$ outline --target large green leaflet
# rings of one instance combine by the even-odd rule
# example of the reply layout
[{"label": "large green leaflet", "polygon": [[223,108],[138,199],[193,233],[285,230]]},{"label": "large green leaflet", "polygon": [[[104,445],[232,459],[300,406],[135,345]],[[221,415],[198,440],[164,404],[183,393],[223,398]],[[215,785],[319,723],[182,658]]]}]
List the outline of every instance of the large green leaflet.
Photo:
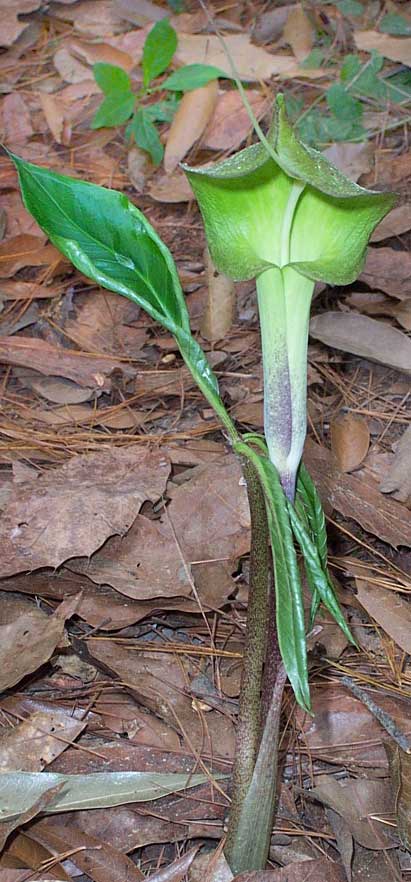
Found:
[{"label": "large green leaflet", "polygon": [[53,243],[80,271],[103,287],[127,297],[140,306],[174,335],[180,347],[183,357],[203,392],[219,415],[232,437],[236,433],[220,398],[217,380],[205,355],[191,334],[189,316],[175,264],[168,249],[139,210],[124,194],[53,172],[24,161],[10,153],[18,172],[24,204]]}]

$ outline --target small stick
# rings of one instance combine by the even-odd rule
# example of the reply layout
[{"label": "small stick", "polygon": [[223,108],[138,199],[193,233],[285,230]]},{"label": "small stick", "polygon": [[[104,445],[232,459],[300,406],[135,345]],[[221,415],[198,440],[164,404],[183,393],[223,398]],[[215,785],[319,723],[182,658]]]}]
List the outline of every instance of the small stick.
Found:
[{"label": "small stick", "polygon": [[348,676],[342,676],[341,681],[370,711],[394,741],[397,743],[401,750],[408,754],[411,754],[411,746],[408,737],[403,734],[397,727],[393,718],[389,715],[371,699],[365,691],[360,687]]}]

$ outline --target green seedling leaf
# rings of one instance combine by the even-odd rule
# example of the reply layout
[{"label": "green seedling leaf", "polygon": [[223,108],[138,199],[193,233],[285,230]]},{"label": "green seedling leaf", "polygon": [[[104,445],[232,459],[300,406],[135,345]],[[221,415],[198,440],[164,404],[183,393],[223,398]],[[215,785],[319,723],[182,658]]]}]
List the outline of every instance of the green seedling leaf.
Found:
[{"label": "green seedling leaf", "polygon": [[[0,820],[5,822],[27,812],[49,789],[58,787],[62,788],[49,803],[43,807],[43,813],[48,814],[63,812],[116,806],[136,802],[147,802],[204,783],[208,778],[202,774],[192,775],[172,773],[112,772],[77,775],[67,775],[47,772],[35,773],[15,771],[0,774]],[[223,777],[216,774],[217,779]]]},{"label": "green seedling leaf", "polygon": [[156,166],[160,165],[164,154],[164,149],[157,130],[153,123],[151,114],[146,112],[146,108],[139,107],[136,112],[131,123],[130,130],[133,135],[138,146],[142,149],[148,152],[153,163]]},{"label": "green seedling leaf", "polygon": [[[319,152],[308,147],[298,140],[287,120],[283,96],[277,96],[274,118],[268,137],[273,156],[269,154],[264,144],[260,143],[241,151],[229,159],[205,168],[184,167],[199,203],[213,260],[218,270],[237,280],[255,277],[271,267],[291,266],[301,275],[335,284],[348,284],[354,280],[363,266],[368,239],[376,225],[394,204],[395,197],[391,194],[368,191],[348,179]],[[288,246],[283,250],[283,226],[292,207],[293,221],[288,233]],[[294,183],[304,184],[297,205],[293,207]]]},{"label": "green seedling leaf", "polygon": [[131,92],[131,81],[128,73],[118,66],[107,63],[101,63],[99,62],[93,65],[93,74],[97,84],[104,94],[108,95],[114,92],[121,93],[127,93]]},{"label": "green seedling leaf", "polygon": [[355,17],[358,16],[362,16],[364,13],[364,6],[357,0],[339,0],[336,5],[338,9],[343,15]]},{"label": "green seedling leaf", "polygon": [[363,106],[360,101],[352,97],[344,87],[342,83],[335,83],[329,87],[326,93],[326,99],[329,108],[338,120],[351,122],[360,120],[363,115]]},{"label": "green seedling leaf", "polygon": [[133,112],[135,103],[135,97],[131,90],[131,83],[129,75],[120,67],[105,63],[96,63],[93,67],[93,74],[98,85],[106,96],[92,119],[91,128],[96,129],[103,127],[111,127],[124,124],[129,119]]},{"label": "green seedling leaf", "polygon": [[200,64],[190,64],[179,69],[172,74],[162,83],[162,87],[168,90],[182,92],[193,90],[202,87],[212,80],[220,78],[227,78],[227,73],[215,66]]},{"label": "green seedling leaf", "polygon": [[404,17],[396,13],[387,13],[381,20],[379,24],[379,29],[381,32],[396,36],[411,36],[411,22]]},{"label": "green seedling leaf", "polygon": [[142,64],[143,78],[143,84],[145,88],[158,76],[164,72],[169,65],[173,57],[177,47],[178,41],[177,34],[166,17],[156,23],[149,33],[144,44]]},{"label": "green seedling leaf", "polygon": [[130,118],[133,113],[135,102],[135,96],[131,93],[114,92],[105,98],[95,114],[91,122],[91,128],[96,129],[104,127],[112,127],[122,125]]},{"label": "green seedling leaf", "polygon": [[173,94],[166,100],[157,102],[153,104],[147,105],[144,108],[145,115],[153,122],[167,123],[171,122],[179,105],[179,98]]},{"label": "green seedling leaf", "polygon": [[277,630],[281,656],[298,703],[306,710],[310,710],[310,700],[308,678],[304,615],[301,582],[287,507],[287,503],[275,468],[267,458],[258,455],[246,444],[240,443],[233,446],[237,453],[250,459],[256,470],[263,488],[266,502],[275,578]]}]

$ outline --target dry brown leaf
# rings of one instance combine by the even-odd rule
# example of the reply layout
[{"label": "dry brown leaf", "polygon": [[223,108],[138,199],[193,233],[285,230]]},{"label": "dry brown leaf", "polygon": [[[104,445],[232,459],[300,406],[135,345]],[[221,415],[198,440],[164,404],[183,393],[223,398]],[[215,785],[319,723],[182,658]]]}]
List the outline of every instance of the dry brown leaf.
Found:
[{"label": "dry brown leaf", "polygon": [[53,17],[72,23],[76,31],[86,38],[96,38],[101,41],[105,38],[106,43],[115,34],[122,33],[125,27],[116,14],[112,0],[81,0],[72,5],[63,6],[58,2],[51,4],[50,12]]},{"label": "dry brown leaf", "polygon": [[[270,79],[273,75],[288,79],[294,77],[316,79],[325,75],[323,70],[300,68],[296,61],[288,56],[271,54],[262,48],[251,43],[250,38],[247,34],[225,35],[226,46],[235,64],[239,78],[249,82],[256,82]],[[232,71],[226,55],[217,36],[207,34],[203,35],[190,35],[179,32],[179,41],[174,60],[183,65],[194,63],[203,63],[217,66],[224,71],[231,77]]]},{"label": "dry brown leaf", "polygon": [[195,197],[186,175],[178,169],[173,174],[156,176],[148,189],[150,197],[157,201],[167,203],[191,202]]},{"label": "dry brown leaf", "polygon": [[88,43],[72,40],[69,45],[71,54],[78,56],[91,66],[97,63],[106,63],[118,66],[129,72],[136,62],[130,54],[119,49],[107,43]]},{"label": "dry brown leaf", "polygon": [[333,144],[324,151],[324,155],[338,168],[354,181],[358,181],[360,176],[370,171],[373,164],[373,152],[370,142],[360,143],[339,142]]},{"label": "dry brown leaf", "polygon": [[[43,811],[45,807],[49,804],[60,791],[63,785],[61,784],[51,788],[42,794],[40,798],[34,803],[24,813],[19,813],[18,817],[6,822],[0,822],[0,850],[1,852],[8,838],[13,831],[27,823]],[[38,875],[33,877],[41,882],[48,878],[47,873],[42,870],[40,880]],[[24,869],[22,882],[27,879],[28,871]],[[12,879],[10,876],[8,882],[15,882],[19,877],[14,876]],[[50,878],[57,879],[53,874]],[[8,870],[9,873],[17,871]],[[0,870],[0,874],[6,871]],[[32,872],[29,877],[33,878]]]},{"label": "dry brown leaf", "polygon": [[299,3],[295,8],[291,9],[289,13],[284,27],[283,34],[284,40],[290,45],[296,59],[299,62],[303,61],[308,55],[312,49],[314,37],[314,31],[311,23],[302,6]]},{"label": "dry brown leaf", "polygon": [[381,55],[393,61],[396,61],[408,66],[411,58],[411,38],[405,37],[397,37],[371,30],[363,31],[355,30],[353,35],[357,48],[362,51],[369,52],[376,51]]},{"label": "dry brown leaf", "polygon": [[310,791],[311,795],[331,808],[343,817],[354,839],[366,848],[381,850],[387,848],[395,844],[395,833],[385,824],[373,817],[383,817],[393,811],[393,798],[390,785],[387,781],[379,780],[367,780],[361,779],[339,782],[331,775],[321,776],[321,782]]},{"label": "dry brown leaf", "polygon": [[[36,711],[27,719],[10,728],[3,731],[0,741],[0,772],[16,770],[31,772],[40,772],[67,748],[70,742],[75,740],[84,729],[87,723],[83,720],[76,718],[72,711],[65,708],[50,704],[49,706],[43,705],[41,710]],[[3,706],[3,710],[9,712],[7,702]]]},{"label": "dry brown leaf", "polygon": [[398,302],[392,300],[384,294],[377,292],[353,292],[347,297],[345,302],[349,305],[368,315],[383,315],[393,317],[406,330],[411,330],[411,298]]},{"label": "dry brown leaf", "polygon": [[350,472],[355,470],[360,465],[367,455],[370,441],[370,434],[367,422],[363,416],[353,413],[346,413],[332,420],[331,425],[331,446],[339,467],[344,472]]},{"label": "dry brown leaf", "polygon": [[[245,490],[241,484],[241,470],[234,457],[225,456],[210,465],[199,469],[189,481],[174,489],[167,488],[172,499],[162,520],[153,521],[141,516],[137,517],[127,535],[121,539],[111,538],[90,560],[78,559],[70,561],[69,566],[73,571],[81,573],[99,584],[108,584],[129,597],[140,600],[158,597],[185,597],[192,594],[191,565],[197,561],[215,561],[216,570],[213,575],[218,589],[224,595],[228,587],[226,579],[220,582],[218,569],[227,561],[236,559],[249,549],[249,514]],[[201,578],[201,565],[198,574],[193,579]],[[204,600],[200,581],[199,594]]]},{"label": "dry brown leaf", "polygon": [[386,493],[392,493],[397,491],[396,497],[405,503],[409,502],[411,495],[411,426],[408,426],[401,438],[396,448],[394,461],[390,467],[388,473],[384,478],[380,485],[381,492]]},{"label": "dry brown leaf", "polygon": [[161,869],[149,876],[147,882],[181,882],[185,878],[198,851],[199,846],[196,846],[174,861],[169,865],[163,869]]},{"label": "dry brown leaf", "polygon": [[411,653],[411,604],[399,594],[394,591],[380,587],[374,584],[370,584],[365,580],[356,578],[357,596],[359,601],[371,618],[376,621],[404,652]]},{"label": "dry brown leaf", "polygon": [[399,236],[411,229],[411,204],[407,202],[395,208],[378,224],[371,237],[371,242],[378,242],[393,236]]},{"label": "dry brown leaf", "polygon": [[45,237],[40,237],[28,234],[20,234],[0,244],[0,278],[9,278],[25,266],[46,266],[52,264],[56,266],[63,264],[64,259],[59,251],[52,244],[44,245]]},{"label": "dry brown leaf", "polygon": [[148,174],[151,172],[153,167],[147,152],[135,145],[128,151],[127,163],[127,167],[129,179],[135,190],[139,193],[143,192]]},{"label": "dry brown leaf", "polygon": [[[80,407],[82,403],[98,397],[102,393],[95,387],[89,387],[81,386],[67,379],[56,377],[43,377],[37,372],[15,367],[14,374],[25,389],[31,389],[38,395],[50,402],[67,406]],[[28,408],[23,405],[22,415],[30,419],[38,419],[51,425],[61,424],[70,422],[68,415],[64,421],[60,415],[52,416],[56,411],[43,411],[39,407]]]},{"label": "dry brown leaf", "polygon": [[92,74],[90,68],[78,60],[69,50],[66,46],[61,46],[56,52],[53,58],[54,65],[62,80],[71,84],[75,84],[92,79]]},{"label": "dry brown leaf", "polygon": [[137,305],[117,294],[99,289],[78,297],[75,301],[75,309],[76,317],[65,322],[64,331],[80,346],[83,351],[107,353],[136,358],[147,339],[147,328],[133,328],[134,323],[139,319],[141,311]]},{"label": "dry brown leaf", "polygon": [[411,296],[411,253],[404,250],[400,251],[390,248],[374,248],[369,248],[365,267],[359,278],[373,289],[381,290],[392,296],[400,298],[406,298]]},{"label": "dry brown leaf", "polygon": [[208,744],[213,757],[232,758],[234,750],[234,725],[230,719],[214,710],[208,711],[206,721],[189,693],[188,684],[195,671],[189,660],[181,655],[173,657],[170,653],[130,652],[129,647],[91,638],[87,644],[92,663],[100,663],[104,669],[114,672],[136,697],[139,703],[161,718],[173,729],[182,734],[187,733],[196,750],[204,750],[204,744]]},{"label": "dry brown leaf", "polygon": [[31,612],[24,614],[11,623],[0,627],[0,692],[4,691],[18,683],[27,675],[35,671],[50,658],[56,646],[63,637],[65,621],[71,617],[77,610],[79,599],[77,595],[63,602],[51,616],[45,617],[44,622],[40,624],[37,616],[32,616]]},{"label": "dry brown leaf", "polygon": [[215,109],[218,97],[218,80],[213,80],[205,86],[185,93],[180,103],[173,120],[168,134],[164,157],[164,167],[167,174],[173,172],[179,163],[186,155],[196,141],[200,138],[213,114]]},{"label": "dry brown leaf", "polygon": [[41,0],[0,0],[0,16],[1,20],[0,41],[0,45],[6,47],[11,46],[29,25],[30,21],[19,21],[18,15],[27,14],[37,9],[41,4]]},{"label": "dry brown leaf", "polygon": [[1,106],[3,137],[4,143],[13,149],[25,144],[34,134],[29,109],[22,95],[17,92],[12,92],[4,97]]},{"label": "dry brown leaf", "polygon": [[[117,362],[109,357],[105,358],[85,357],[76,351],[66,350],[39,339],[20,336],[0,338],[0,363],[9,364],[29,368],[43,374],[59,377],[63,377],[83,387],[92,388],[102,391],[110,391],[111,387],[110,376],[115,369],[120,371],[127,377],[134,376],[136,371],[124,362]],[[60,398],[57,403],[63,403]]]},{"label": "dry brown leaf", "polygon": [[167,11],[150,0],[114,0],[114,7],[115,11],[119,17],[139,26],[143,26],[149,23],[159,21],[167,15]]},{"label": "dry brown leaf", "polygon": [[366,530],[396,548],[403,545],[411,548],[411,512],[400,503],[381,495],[375,482],[343,473],[337,467],[331,452],[308,440],[305,451],[305,460],[314,480],[317,484],[325,504],[332,507],[345,516],[354,519]]},{"label": "dry brown leaf", "polygon": [[77,555],[91,555],[109,536],[126,534],[145,500],[157,501],[164,491],[171,466],[164,454],[131,447],[126,449],[115,448],[92,454],[74,456],[68,463],[44,474],[34,481],[19,486],[3,513],[0,529],[3,545],[0,574],[5,576],[46,566],[55,567],[64,561]]},{"label": "dry brown leaf", "polygon": [[[54,138],[57,143],[63,143],[64,123],[65,113],[65,106],[60,97],[55,95],[50,94],[40,91],[39,96],[41,106],[46,119],[47,124]],[[66,138],[64,140],[67,144]]]},{"label": "dry brown leaf", "polygon": [[384,745],[388,758],[392,782],[392,788],[395,801],[395,814],[397,822],[398,833],[405,848],[409,851],[411,848],[411,755],[403,750],[392,740],[388,738],[384,740]]},{"label": "dry brown leaf", "polygon": [[[250,119],[241,97],[237,89],[220,93],[214,114],[204,133],[201,144],[205,148],[215,150],[236,150],[246,138],[252,129]],[[247,97],[257,119],[261,118],[268,105],[267,100],[258,92],[254,90],[247,90]]]},{"label": "dry brown leaf", "polygon": [[314,338],[329,346],[385,365],[406,373],[411,373],[411,340],[402,332],[383,322],[353,313],[326,312],[313,318],[310,324],[310,335]]},{"label": "dry brown leaf", "polygon": [[222,340],[230,329],[234,320],[236,299],[234,282],[223,274],[218,272],[215,267],[207,248],[205,259],[207,278],[207,297],[206,308],[202,320],[200,328],[202,336],[207,340],[214,342]]},{"label": "dry brown leaf", "polygon": [[32,824],[29,829],[28,835],[54,853],[73,853],[73,859],[80,870],[96,882],[144,882],[145,877],[132,860],[104,840],[84,833],[73,824],[67,825],[64,819],[55,817],[43,819]]}]

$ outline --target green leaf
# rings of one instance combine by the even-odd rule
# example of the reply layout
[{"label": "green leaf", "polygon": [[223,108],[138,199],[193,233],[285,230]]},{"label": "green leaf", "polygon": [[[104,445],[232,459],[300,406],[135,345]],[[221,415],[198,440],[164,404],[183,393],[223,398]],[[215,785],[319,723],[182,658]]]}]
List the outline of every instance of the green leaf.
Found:
[{"label": "green leaf", "polygon": [[238,434],[219,396],[218,383],[202,349],[191,334],[189,316],[175,265],[170,252],[141,212],[121,193],[55,173],[27,162],[10,153],[18,172],[24,204],[53,243],[82,273],[103,287],[121,294],[141,306],[154,320],[158,321],[174,335],[180,347],[182,355],[200,388],[220,417],[231,438],[238,439]]},{"label": "green leaf", "polygon": [[340,12],[344,15],[356,17],[364,14],[364,6],[357,0],[339,0],[336,5]]},{"label": "green leaf", "polygon": [[330,581],[323,569],[319,556],[318,551],[297,515],[293,505],[287,501],[286,505],[288,510],[292,530],[302,552],[306,569],[309,576],[309,584],[314,586],[322,601],[333,617],[349,641],[354,645],[356,645],[354,640],[342,613],[337,599]]},{"label": "green leaf", "polygon": [[99,62],[93,65],[93,74],[99,88],[107,95],[114,92],[127,93],[131,92],[131,81],[128,73],[118,66],[107,63]]},{"label": "green leaf", "polygon": [[142,149],[148,152],[154,165],[157,166],[161,163],[164,153],[164,149],[157,130],[145,108],[140,108],[136,111],[131,124],[131,131],[138,146]]},{"label": "green leaf", "polygon": [[248,457],[255,467],[263,488],[265,496],[273,558],[275,580],[277,632],[282,660],[298,703],[306,710],[310,709],[304,615],[301,581],[287,507],[287,503],[275,468],[269,460],[256,454],[246,443],[234,444],[235,451],[240,455]]},{"label": "green leaf", "polygon": [[91,128],[96,129],[104,127],[112,127],[124,124],[130,118],[133,113],[136,97],[131,93],[114,92],[107,96],[97,110],[91,122]]},{"label": "green leaf", "polygon": [[173,333],[176,328],[190,333],[189,317],[174,262],[169,251],[141,212],[122,193],[62,175],[34,165],[10,154],[17,168],[25,206],[58,249],[67,256],[80,271],[100,285],[125,296],[138,304]]},{"label": "green leaf", "polygon": [[176,50],[178,42],[177,34],[170,24],[168,19],[164,18],[156,23],[149,33],[144,44],[142,64],[143,76],[143,84],[145,88],[158,76],[166,70],[170,63]]},{"label": "green leaf", "polygon": [[361,119],[363,114],[363,106],[360,101],[351,96],[341,83],[334,83],[326,90],[326,97],[327,103],[331,111],[339,120],[352,122]]},{"label": "green leaf", "polygon": [[381,20],[379,24],[379,30],[382,32],[397,36],[411,36],[411,21],[396,13],[387,13]]},{"label": "green leaf", "polygon": [[[117,806],[129,803],[150,801],[204,783],[208,778],[202,774],[192,775],[173,773],[141,772],[106,772],[80,775],[67,775],[47,772],[35,773],[13,771],[0,774],[0,792],[1,820],[5,821],[15,818],[29,810],[45,792],[54,787],[64,785],[60,791],[43,809],[44,814]],[[221,773],[214,777],[221,778]]]},{"label": "green leaf", "polygon": [[300,63],[300,67],[307,69],[315,69],[321,67],[322,64],[325,58],[324,50],[319,47],[314,47],[306,57]]},{"label": "green leaf", "polygon": [[171,94],[167,100],[157,102],[144,107],[144,112],[147,118],[154,122],[167,123],[171,122],[179,105],[180,101],[178,97],[173,94]]},{"label": "green leaf", "polygon": [[222,77],[227,78],[227,73],[215,66],[202,64],[189,64],[177,70],[173,73],[162,83],[162,87],[168,90],[185,92],[199,88],[205,85],[212,80]]}]

